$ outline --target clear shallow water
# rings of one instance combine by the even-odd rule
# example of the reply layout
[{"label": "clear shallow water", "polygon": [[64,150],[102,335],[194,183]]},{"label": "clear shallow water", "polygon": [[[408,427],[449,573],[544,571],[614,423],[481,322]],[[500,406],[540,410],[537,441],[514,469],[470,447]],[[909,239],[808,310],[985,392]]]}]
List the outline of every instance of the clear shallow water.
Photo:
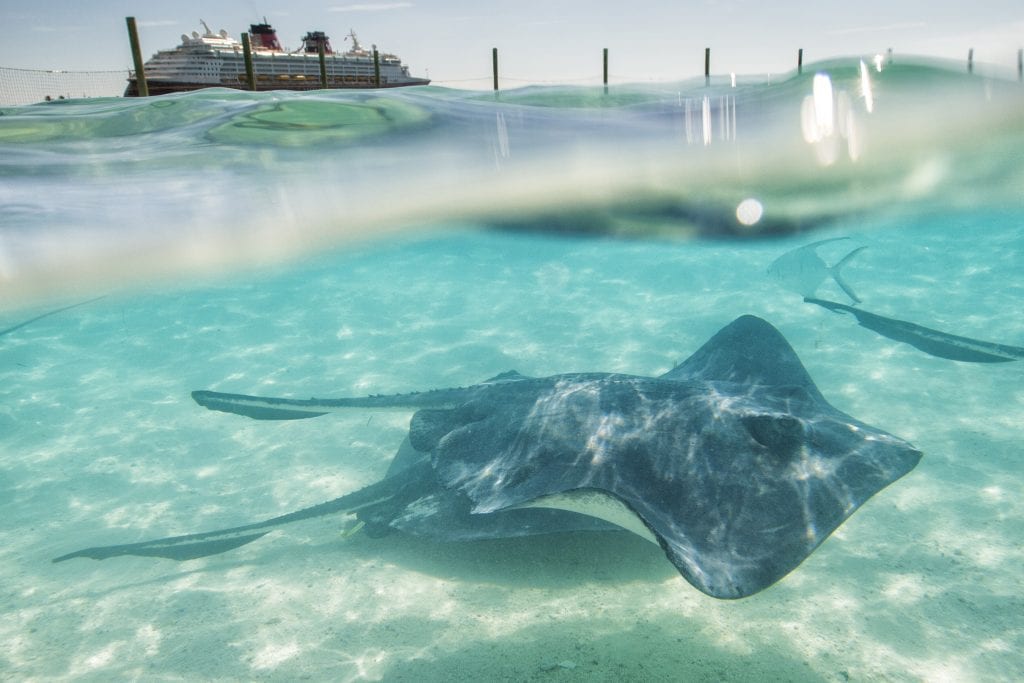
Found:
[{"label": "clear shallow water", "polygon": [[[377,118],[328,135],[322,107],[349,106],[369,95],[283,96],[207,93],[145,103],[116,101],[3,111],[3,331],[70,302],[107,296],[0,334],[0,477],[1,669],[13,678],[426,679],[452,678],[580,679],[1015,680],[1024,672],[1021,450],[1024,404],[1019,363],[979,365],[937,359],[807,303],[765,275],[768,264],[788,250],[824,237],[850,236],[820,249],[829,264],[855,246],[868,245],[843,271],[868,310],[970,337],[1024,346],[1021,201],[1019,88],[920,69],[900,75],[869,117],[859,99],[867,141],[858,159],[822,163],[819,146],[803,141],[799,114],[813,77],[736,93],[736,137],[703,143],[703,87],[620,92],[609,108],[600,91],[537,90],[493,96],[432,90],[374,96]],[[724,324],[746,312],[766,317],[786,335],[826,397],[843,411],[913,442],[926,455],[916,470],[872,499],[794,572],[765,592],[737,602],[712,600],[688,586],[657,549],[630,537],[597,533],[443,546],[401,536],[342,538],[346,520],[330,517],[218,557],[181,564],[142,558],[50,564],[50,558],[81,546],[117,543],[244,523],[343,495],[381,477],[407,428],[409,413],[360,411],[293,423],[260,423],[201,410],[187,396],[194,388],[301,397],[388,393],[473,383],[512,368],[530,376],[590,370],[659,374],[687,356]],[[550,227],[626,231],[647,239],[619,240],[545,235]],[[764,222],[745,229],[732,218],[737,201],[753,195],[765,206]],[[712,239],[722,233],[756,233],[815,227],[818,232],[762,239]],[[826,281],[817,295],[842,302],[842,292]],[[146,268],[123,264],[125,244]],[[940,125],[912,115],[931,110]]]}]

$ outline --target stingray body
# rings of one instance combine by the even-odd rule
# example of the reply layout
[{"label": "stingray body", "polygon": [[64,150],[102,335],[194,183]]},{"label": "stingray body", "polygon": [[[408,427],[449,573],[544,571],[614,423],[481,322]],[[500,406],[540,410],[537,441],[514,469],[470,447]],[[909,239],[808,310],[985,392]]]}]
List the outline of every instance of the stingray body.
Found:
[{"label": "stingray body", "polygon": [[392,529],[450,540],[515,536],[561,531],[625,528],[658,544],[685,579],[708,596],[737,599],[765,589],[797,566],[868,498],[915,467],[921,454],[905,441],[851,418],[827,403],[784,338],[766,321],[745,315],[721,330],[685,362],[658,378],[593,372],[532,378],[509,372],[472,387],[393,396],[297,400],[196,391],[193,398],[207,408],[263,419],[302,419],[337,410],[406,407],[415,409],[408,436],[387,476],[380,482],[327,503],[241,527],[131,544],[84,549],[58,558],[151,555],[182,560],[213,554],[249,543],[276,526],[326,514],[354,513],[375,532]]},{"label": "stingray body", "polygon": [[769,265],[767,272],[773,278],[784,288],[807,297],[814,297],[819,287],[825,280],[832,278],[854,303],[861,303],[860,299],[842,277],[841,270],[851,259],[866,248],[862,246],[853,250],[832,266],[827,265],[817,252],[817,247],[827,243],[850,239],[845,237],[821,240],[789,251],[779,257]]}]

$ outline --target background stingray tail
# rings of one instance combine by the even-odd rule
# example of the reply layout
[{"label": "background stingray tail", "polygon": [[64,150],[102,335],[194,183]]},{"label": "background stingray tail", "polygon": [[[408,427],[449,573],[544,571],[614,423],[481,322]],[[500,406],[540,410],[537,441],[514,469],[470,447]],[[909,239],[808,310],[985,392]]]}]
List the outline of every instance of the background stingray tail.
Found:
[{"label": "background stingray tail", "polygon": [[317,517],[340,513],[352,513],[364,508],[399,498],[404,500],[403,494],[418,495],[414,490],[416,482],[423,481],[426,476],[419,468],[431,466],[426,462],[408,468],[396,476],[390,477],[352,493],[324,503],[252,524],[206,532],[158,539],[145,542],[87,548],[69,553],[53,559],[55,563],[79,557],[99,560],[126,555],[160,557],[182,561],[218,554],[242,546],[259,539],[275,527]]},{"label": "background stingray tail", "polygon": [[829,272],[837,284],[847,295],[853,302],[859,304],[861,300],[847,283],[843,279],[841,273],[841,269],[860,252],[867,248],[866,245],[855,249],[849,253],[833,266],[829,268]]}]

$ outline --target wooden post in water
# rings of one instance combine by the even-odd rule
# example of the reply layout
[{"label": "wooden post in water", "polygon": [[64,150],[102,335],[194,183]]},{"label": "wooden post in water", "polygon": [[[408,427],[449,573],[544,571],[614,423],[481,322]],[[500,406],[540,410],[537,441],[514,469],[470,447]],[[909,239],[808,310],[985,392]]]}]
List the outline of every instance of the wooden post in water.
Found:
[{"label": "wooden post in water", "polygon": [[379,88],[381,84],[379,54],[377,49],[375,46],[373,49],[374,71],[374,77],[375,87]]},{"label": "wooden post in water", "polygon": [[138,37],[136,22],[135,17],[126,17],[126,21],[135,71],[137,91],[137,96],[142,97],[147,97],[149,93],[144,70],[144,64],[142,58],[140,44]]},{"label": "wooden post in water", "polygon": [[798,51],[798,62],[797,67],[798,75],[802,74],[803,53],[803,49],[801,47]]},{"label": "wooden post in water", "polygon": [[498,78],[498,50],[495,46],[492,50],[492,59],[493,81],[493,89],[496,93],[499,89]]},{"label": "wooden post in water", "polygon": [[604,90],[606,94],[608,91],[608,48],[603,48],[603,80]]},{"label": "wooden post in water", "polygon": [[710,47],[705,47],[705,59],[704,72],[706,81],[706,85],[710,85]]},{"label": "wooden post in water", "polygon": [[1024,82],[1024,49],[1019,49],[1017,56],[1017,62],[1018,78],[1019,82]]},{"label": "wooden post in water", "polygon": [[326,89],[328,88],[326,65],[326,54],[324,41],[320,41],[318,46],[321,88]]},{"label": "wooden post in water", "polygon": [[248,32],[241,34],[243,49],[243,54],[246,74],[249,85],[249,90],[256,91],[256,84],[250,39]]},{"label": "wooden post in water", "polygon": [[973,63],[974,49],[970,48],[968,53],[967,68],[968,73],[973,73]]}]

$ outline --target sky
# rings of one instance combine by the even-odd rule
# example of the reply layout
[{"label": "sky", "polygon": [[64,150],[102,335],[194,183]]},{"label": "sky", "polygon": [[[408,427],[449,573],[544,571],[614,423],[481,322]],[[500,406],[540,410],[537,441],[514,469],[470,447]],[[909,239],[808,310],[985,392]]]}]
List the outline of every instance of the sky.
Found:
[{"label": "sky", "polygon": [[376,44],[381,51],[397,53],[414,73],[451,87],[484,88],[491,86],[491,48],[498,47],[502,87],[539,83],[600,83],[603,48],[608,48],[611,82],[677,81],[703,74],[705,46],[711,48],[711,70],[717,74],[766,75],[795,69],[798,48],[804,49],[804,64],[831,57],[875,55],[892,47],[895,55],[921,55],[966,61],[968,50],[973,48],[975,62],[996,64],[1015,74],[1018,48],[1024,47],[1024,3],[1020,0],[977,0],[959,3],[930,0],[773,0],[259,0],[33,0],[0,0],[0,24],[6,28],[0,51],[0,67],[74,71],[129,69],[132,62],[124,17],[136,16],[144,58],[180,43],[180,34],[200,29],[201,18],[216,32],[223,28],[236,38],[252,23],[266,18],[276,29],[284,47],[295,49],[307,30],[325,30],[337,50],[344,47],[343,37],[353,28],[364,45]]}]

